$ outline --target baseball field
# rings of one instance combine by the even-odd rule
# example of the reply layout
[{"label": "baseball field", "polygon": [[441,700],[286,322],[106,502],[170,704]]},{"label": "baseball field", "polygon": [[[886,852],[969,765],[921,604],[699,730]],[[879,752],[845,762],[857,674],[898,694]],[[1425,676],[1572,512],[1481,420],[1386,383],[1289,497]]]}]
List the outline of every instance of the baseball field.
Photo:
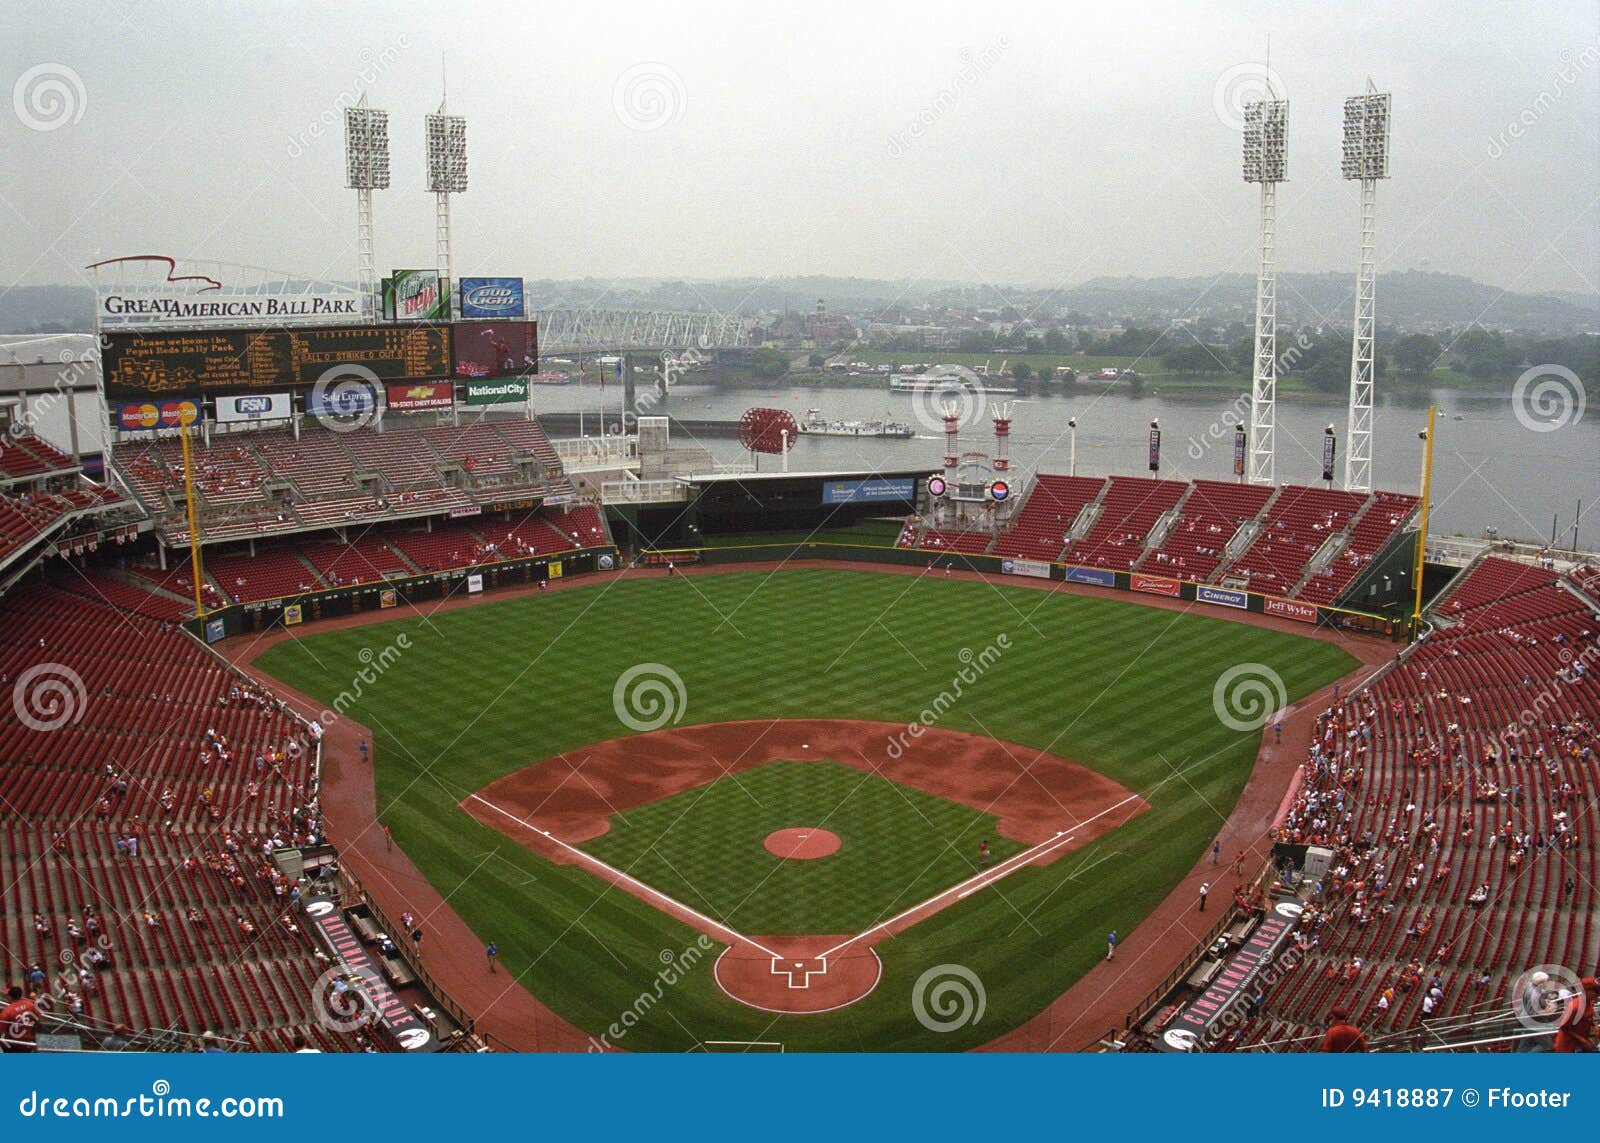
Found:
[{"label": "baseball field", "polygon": [[[268,648],[255,665],[371,729],[379,814],[407,854],[479,937],[497,942],[502,969],[567,1020],[616,1048],[684,1051],[706,1041],[776,1041],[789,1050],[963,1050],[991,1040],[1040,1011],[1103,955],[1107,930],[1128,931],[1162,899],[1208,846],[1241,792],[1261,742],[1262,693],[1289,703],[1353,669],[1357,661],[1333,644],[1214,617],[1074,594],[925,576],[805,568],[613,581],[306,635]],[[957,973],[968,1006],[951,1016],[934,981]],[[809,1003],[837,983],[834,1003]]]}]

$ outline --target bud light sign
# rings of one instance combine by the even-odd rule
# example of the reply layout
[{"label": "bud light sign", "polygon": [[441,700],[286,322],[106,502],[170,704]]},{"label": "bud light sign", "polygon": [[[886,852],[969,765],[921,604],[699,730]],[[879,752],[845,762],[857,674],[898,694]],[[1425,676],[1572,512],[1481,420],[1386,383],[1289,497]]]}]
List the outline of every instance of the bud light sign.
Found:
[{"label": "bud light sign", "polygon": [[525,316],[523,279],[504,277],[482,278],[462,277],[461,282],[461,317],[466,318],[491,319],[518,318]]}]

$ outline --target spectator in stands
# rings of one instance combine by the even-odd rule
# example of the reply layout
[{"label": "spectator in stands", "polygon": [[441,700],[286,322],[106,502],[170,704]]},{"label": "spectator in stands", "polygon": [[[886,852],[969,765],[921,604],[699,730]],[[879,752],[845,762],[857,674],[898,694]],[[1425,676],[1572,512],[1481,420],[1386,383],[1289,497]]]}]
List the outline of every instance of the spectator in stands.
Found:
[{"label": "spectator in stands", "polygon": [[1368,1043],[1363,1033],[1349,1021],[1349,1013],[1342,1009],[1334,1009],[1330,1014],[1330,1023],[1319,1047],[1319,1051],[1329,1053],[1363,1053],[1368,1051]]},{"label": "spectator in stands", "polygon": [[131,1030],[127,1025],[119,1023],[113,1029],[101,1042],[100,1047],[101,1051],[124,1051],[128,1049],[131,1043]]},{"label": "spectator in stands", "polygon": [[0,1008],[0,1048],[7,1052],[18,1053],[35,1051],[35,1039],[40,1012],[33,1000],[26,997],[21,986],[11,986],[7,993],[8,1002],[4,1008]]}]

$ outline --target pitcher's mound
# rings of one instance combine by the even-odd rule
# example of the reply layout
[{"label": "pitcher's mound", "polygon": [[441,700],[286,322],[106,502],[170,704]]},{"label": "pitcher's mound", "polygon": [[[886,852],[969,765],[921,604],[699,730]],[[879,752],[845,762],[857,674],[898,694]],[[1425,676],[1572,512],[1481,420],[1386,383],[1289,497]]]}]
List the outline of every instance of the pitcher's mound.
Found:
[{"label": "pitcher's mound", "polygon": [[790,828],[773,832],[766,837],[763,843],[767,851],[781,858],[806,860],[826,857],[836,852],[841,846],[841,839],[831,831],[815,828]]}]

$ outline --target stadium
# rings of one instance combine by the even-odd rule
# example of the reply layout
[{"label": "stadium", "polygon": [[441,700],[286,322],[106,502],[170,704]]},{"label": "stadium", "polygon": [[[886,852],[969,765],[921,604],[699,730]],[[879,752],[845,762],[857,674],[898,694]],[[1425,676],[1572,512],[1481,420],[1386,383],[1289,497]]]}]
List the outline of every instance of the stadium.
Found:
[{"label": "stadium", "polygon": [[[1600,558],[1550,545],[1429,539],[1429,487],[1373,488],[1371,321],[1358,323],[1343,466],[1331,426],[1319,470],[1275,463],[1273,313],[1258,311],[1252,414],[1232,435],[1232,473],[1165,477],[1160,424],[1127,442],[1133,471],[1027,470],[1008,455],[1017,408],[956,375],[916,396],[929,443],[864,467],[792,472],[793,416],[753,407],[737,427],[749,464],[728,464],[667,413],[685,359],[748,349],[748,326],[726,315],[532,312],[519,278],[454,277],[447,198],[465,189],[465,123],[429,116],[430,189],[441,199],[439,266],[374,277],[369,229],[357,284],[144,254],[96,262],[96,337],[10,345],[0,453],[0,680],[11,694],[0,765],[7,1050],[454,1052],[1098,1051],[1565,1050],[1599,962],[1595,781],[1600,685]],[[592,435],[565,436],[540,409],[540,355],[613,358],[617,408]],[[349,186],[365,198],[388,185],[386,120],[348,108]],[[1367,183],[1387,175],[1387,96],[1360,95],[1346,162]],[[1267,100],[1246,116],[1246,181],[1280,180],[1282,110]]]}]

